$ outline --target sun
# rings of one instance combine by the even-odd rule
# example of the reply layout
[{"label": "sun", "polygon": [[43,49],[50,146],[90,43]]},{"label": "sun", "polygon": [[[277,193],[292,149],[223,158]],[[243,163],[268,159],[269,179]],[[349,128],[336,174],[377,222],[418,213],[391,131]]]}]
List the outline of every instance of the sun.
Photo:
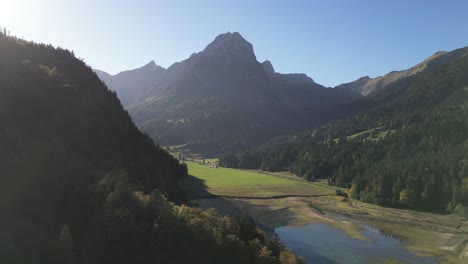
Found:
[{"label": "sun", "polygon": [[43,14],[46,9],[52,4],[52,0],[39,1],[31,0],[0,0],[0,26],[5,27],[9,30],[14,31],[14,30],[31,24],[34,20],[38,18],[39,14]]}]

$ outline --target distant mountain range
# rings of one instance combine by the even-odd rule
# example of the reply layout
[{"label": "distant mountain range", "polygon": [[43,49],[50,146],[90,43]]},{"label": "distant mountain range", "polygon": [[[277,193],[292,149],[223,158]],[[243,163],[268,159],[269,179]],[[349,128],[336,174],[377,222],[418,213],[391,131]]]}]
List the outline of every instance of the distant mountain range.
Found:
[{"label": "distant mountain range", "polygon": [[[226,33],[219,36],[201,52],[194,54],[188,59],[173,65],[167,69],[160,67],[153,61],[142,67],[112,75],[100,70],[95,70],[98,75],[111,89],[116,91],[121,99],[124,106],[131,106],[149,100],[153,101],[161,95],[165,98],[174,96],[174,90],[181,97],[211,97],[235,99],[248,94],[250,98],[256,93],[263,100],[278,103],[284,103],[292,107],[317,107],[347,102],[355,98],[352,94],[342,91],[338,93],[314,82],[313,79],[304,74],[283,74],[275,72],[270,60],[260,63],[256,60],[252,45],[245,40],[239,33]],[[172,90],[170,94],[165,90]]]},{"label": "distant mountain range", "polygon": [[414,75],[432,64],[436,58],[446,53],[441,52],[437,53],[422,63],[408,70],[390,73],[384,76],[375,78],[363,77],[353,82],[337,86],[333,89],[324,87],[305,74],[287,74],[277,73],[269,60],[259,63],[255,55],[253,46],[238,33],[226,33],[218,36],[201,52],[195,53],[185,60],[174,64],[166,69],[156,65],[153,61],[140,68],[111,75],[99,70],[95,70],[99,77],[117,94],[137,125],[162,145],[186,145],[191,149],[206,154],[218,155],[228,151],[239,151],[265,142],[275,137],[298,132],[313,128],[326,122],[362,111],[374,105],[372,98],[366,97],[372,92],[405,77]]}]

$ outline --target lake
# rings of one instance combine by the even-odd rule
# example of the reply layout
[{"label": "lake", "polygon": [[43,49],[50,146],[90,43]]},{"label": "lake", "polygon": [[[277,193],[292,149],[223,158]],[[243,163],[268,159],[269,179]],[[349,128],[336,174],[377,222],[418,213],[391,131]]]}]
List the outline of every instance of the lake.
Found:
[{"label": "lake", "polygon": [[400,240],[388,235],[383,234],[380,230],[361,223],[357,223],[362,229],[361,234],[367,240],[350,237],[345,231],[323,223],[314,223],[300,227],[293,227],[287,226],[274,229],[285,245],[298,255],[303,256],[307,263],[344,263],[348,264],[357,263],[361,264],[366,263],[419,263],[426,264],[438,263],[436,259],[432,257],[424,257],[418,256],[404,248]]}]

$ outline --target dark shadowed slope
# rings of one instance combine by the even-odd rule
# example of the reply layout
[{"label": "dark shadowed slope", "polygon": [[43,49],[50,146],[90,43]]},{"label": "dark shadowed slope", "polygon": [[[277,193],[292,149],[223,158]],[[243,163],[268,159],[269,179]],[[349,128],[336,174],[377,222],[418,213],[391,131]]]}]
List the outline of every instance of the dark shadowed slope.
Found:
[{"label": "dark shadowed slope", "polygon": [[178,179],[187,176],[187,169],[168,153],[153,144],[152,140],[138,130],[122,107],[115,93],[108,90],[94,72],[69,51],[23,41],[0,34],[0,263],[120,264],[137,263],[301,263],[277,240],[269,241],[246,214],[235,218],[221,217],[214,211],[175,205],[166,199],[179,202],[186,201],[177,184]]},{"label": "dark shadowed slope", "polygon": [[45,233],[60,227],[65,223],[73,224],[73,231],[80,231],[87,223],[94,205],[89,204],[93,198],[88,196],[89,202],[82,199],[91,193],[92,187],[105,178],[114,175],[126,175],[131,183],[146,191],[158,188],[173,201],[184,201],[184,195],[177,185],[178,178],[186,176],[186,168],[165,151],[154,145],[151,139],[136,128],[127,112],[123,109],[116,95],[107,88],[91,69],[72,55],[69,51],[32,43],[0,35],[0,166],[1,170],[0,185],[2,215],[9,215],[19,223],[25,221]]}]

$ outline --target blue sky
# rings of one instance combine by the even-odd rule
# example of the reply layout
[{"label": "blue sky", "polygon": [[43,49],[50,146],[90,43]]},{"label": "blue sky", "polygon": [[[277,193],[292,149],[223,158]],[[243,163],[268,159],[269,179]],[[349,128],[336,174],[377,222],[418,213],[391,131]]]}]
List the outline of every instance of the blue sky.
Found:
[{"label": "blue sky", "polygon": [[239,0],[233,1],[198,0],[134,1],[106,0],[97,1],[85,0],[76,1],[66,0],[0,0],[0,24],[10,29],[13,34],[38,42],[43,42],[71,49],[93,67],[113,73],[142,66],[151,60],[165,67],[184,59],[201,50],[220,33],[239,31],[253,45],[259,62],[269,58],[278,72],[304,72],[323,85],[330,86],[354,80],[365,75],[375,77],[393,70],[405,69],[414,65],[440,50],[451,50],[468,45],[468,1],[436,1],[408,0],[378,1],[374,0],[272,1]]}]

